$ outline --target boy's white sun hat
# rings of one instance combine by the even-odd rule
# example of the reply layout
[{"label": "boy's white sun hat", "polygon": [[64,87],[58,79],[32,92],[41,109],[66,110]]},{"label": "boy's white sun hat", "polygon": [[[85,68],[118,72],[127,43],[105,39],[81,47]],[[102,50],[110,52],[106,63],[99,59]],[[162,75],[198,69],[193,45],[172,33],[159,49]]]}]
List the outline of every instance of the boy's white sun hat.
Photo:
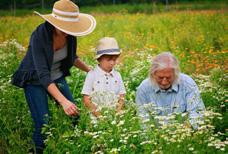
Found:
[{"label": "boy's white sun hat", "polygon": [[119,48],[118,44],[115,38],[111,37],[105,37],[100,39],[96,48],[96,54],[95,58],[97,59],[101,57],[103,55],[119,55],[121,52]]}]

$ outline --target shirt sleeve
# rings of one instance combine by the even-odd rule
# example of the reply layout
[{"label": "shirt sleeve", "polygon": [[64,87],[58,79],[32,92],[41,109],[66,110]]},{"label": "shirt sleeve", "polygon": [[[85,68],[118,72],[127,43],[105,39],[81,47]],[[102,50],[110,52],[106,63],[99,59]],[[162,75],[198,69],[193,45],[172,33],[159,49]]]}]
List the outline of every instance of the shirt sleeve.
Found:
[{"label": "shirt sleeve", "polygon": [[136,103],[138,110],[138,114],[140,118],[145,119],[143,120],[149,119],[149,115],[145,108],[146,104],[148,103],[146,97],[147,97],[145,92],[143,91],[143,87],[139,87],[136,92]]},{"label": "shirt sleeve", "polygon": [[39,78],[40,83],[47,89],[47,88],[52,82],[50,75],[50,71],[48,67],[47,55],[46,57],[44,46],[40,43],[41,41],[37,34],[31,37],[30,47],[31,47],[33,61]]},{"label": "shirt sleeve", "polygon": [[189,120],[191,124],[195,129],[197,128],[199,123],[202,119],[202,116],[201,111],[205,110],[205,107],[201,97],[200,94],[199,90],[196,84],[193,80],[191,80],[191,84],[187,85],[186,96],[187,105],[187,109],[186,109],[189,114]]},{"label": "shirt sleeve", "polygon": [[120,88],[119,94],[126,94],[126,92],[124,84],[121,76],[119,72],[118,75],[119,73],[118,77],[119,75]]},{"label": "shirt sleeve", "polygon": [[91,94],[93,90],[92,88],[93,88],[94,77],[95,77],[93,72],[92,71],[88,72],[88,73],[85,80],[82,91],[81,93],[85,95],[91,95]]}]

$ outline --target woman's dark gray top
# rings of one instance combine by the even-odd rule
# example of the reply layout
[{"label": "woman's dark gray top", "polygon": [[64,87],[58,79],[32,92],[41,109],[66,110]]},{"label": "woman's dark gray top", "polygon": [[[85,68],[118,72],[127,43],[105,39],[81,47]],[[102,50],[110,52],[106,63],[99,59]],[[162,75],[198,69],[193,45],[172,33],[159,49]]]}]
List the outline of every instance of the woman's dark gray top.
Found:
[{"label": "woman's dark gray top", "polygon": [[67,54],[67,46],[65,45],[64,47],[54,52],[53,63],[52,62],[51,73],[51,80],[55,80],[59,78],[63,75],[63,73],[60,68],[61,68],[61,61],[66,58]]}]

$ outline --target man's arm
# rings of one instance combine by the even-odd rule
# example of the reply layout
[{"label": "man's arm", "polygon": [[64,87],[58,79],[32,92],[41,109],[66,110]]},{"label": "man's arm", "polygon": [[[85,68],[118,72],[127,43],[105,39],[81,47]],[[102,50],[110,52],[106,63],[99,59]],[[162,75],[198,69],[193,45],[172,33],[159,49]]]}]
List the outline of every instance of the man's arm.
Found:
[{"label": "man's arm", "polygon": [[201,111],[204,111],[205,109],[205,107],[201,97],[200,94],[198,87],[194,81],[192,79],[191,84],[187,85],[186,95],[187,109],[186,109],[189,114],[189,120],[193,128],[197,129],[198,126],[200,121],[202,120],[202,116]]},{"label": "man's arm", "polygon": [[141,118],[145,120],[148,119],[149,119],[149,115],[145,108],[146,103],[147,105],[146,97],[146,93],[144,92],[142,87],[139,87],[136,92],[136,102],[138,110],[138,114]]}]

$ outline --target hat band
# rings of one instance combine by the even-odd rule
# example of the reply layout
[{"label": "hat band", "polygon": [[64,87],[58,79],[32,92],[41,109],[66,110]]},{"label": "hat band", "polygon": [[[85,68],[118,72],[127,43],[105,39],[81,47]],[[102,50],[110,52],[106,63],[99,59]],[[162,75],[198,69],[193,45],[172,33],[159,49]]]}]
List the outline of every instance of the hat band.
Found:
[{"label": "hat band", "polygon": [[79,12],[67,12],[63,11],[53,8],[53,12],[61,15],[68,16],[78,16],[79,14]]},{"label": "hat band", "polygon": [[79,18],[69,18],[60,16],[53,13],[51,14],[54,18],[64,21],[68,21],[75,22],[79,21]]},{"label": "hat band", "polygon": [[117,49],[107,49],[105,50],[101,50],[97,51],[96,55],[106,54],[115,52],[119,52],[121,50]]}]

